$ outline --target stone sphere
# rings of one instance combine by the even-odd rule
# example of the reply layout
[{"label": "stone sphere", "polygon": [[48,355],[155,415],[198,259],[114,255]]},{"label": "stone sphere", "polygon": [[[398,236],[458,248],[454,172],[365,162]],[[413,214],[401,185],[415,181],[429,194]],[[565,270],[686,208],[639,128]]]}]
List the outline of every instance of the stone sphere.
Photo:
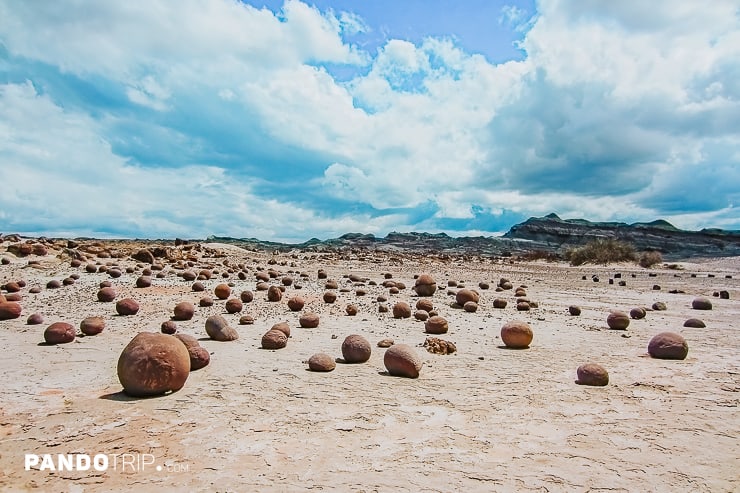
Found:
[{"label": "stone sphere", "polygon": [[667,310],[667,307],[665,303],[663,302],[656,302],[652,305],[652,309],[656,311],[663,311]]},{"label": "stone sphere", "polygon": [[65,322],[55,322],[47,327],[44,333],[44,339],[47,344],[61,344],[73,342],[76,335],[74,327],[70,324]]},{"label": "stone sphere", "polygon": [[195,305],[190,302],[184,301],[177,304],[174,308],[174,314],[173,319],[179,321],[185,321],[190,320],[193,318],[195,311]]},{"label": "stone sphere", "polygon": [[664,332],[656,335],[650,340],[648,347],[648,353],[654,358],[663,359],[684,360],[688,353],[688,345],[685,339],[679,334],[671,332]]},{"label": "stone sphere", "polygon": [[311,356],[308,361],[308,365],[310,370],[316,372],[329,372],[334,370],[336,366],[335,360],[330,356],[324,353],[318,353]]},{"label": "stone sphere", "polygon": [[501,339],[507,347],[517,349],[524,349],[529,347],[533,339],[533,331],[528,323],[521,321],[512,321],[505,324],[501,329]]},{"label": "stone sphere", "polygon": [[429,316],[429,313],[425,310],[418,310],[414,312],[414,317],[415,319],[420,321],[424,321],[428,320]]},{"label": "stone sphere", "polygon": [[411,346],[404,344],[395,344],[386,350],[384,357],[384,365],[390,375],[409,378],[418,378],[423,362]]},{"label": "stone sphere", "polygon": [[508,303],[505,299],[497,298],[493,300],[493,307],[497,309],[505,309]]},{"label": "stone sphere", "polygon": [[517,311],[529,311],[530,309],[530,303],[525,301],[518,301],[516,307]]},{"label": "stone sphere", "polygon": [[131,396],[140,397],[160,395],[170,391],[175,392],[184,386],[190,371],[190,358],[188,350],[182,342],[173,336],[159,333],[140,333],[124,348],[119,358],[117,368],[118,377],[126,393]]},{"label": "stone sphere", "polygon": [[398,302],[393,306],[392,310],[394,318],[410,318],[412,314],[411,308],[408,303],[404,302]]},{"label": "stone sphere", "polygon": [[427,312],[431,312],[434,308],[433,302],[432,301],[428,299],[423,298],[418,300],[415,306],[417,310],[423,310]]},{"label": "stone sphere", "polygon": [[304,328],[314,328],[318,327],[320,319],[318,315],[312,312],[307,312],[302,315],[299,319],[299,325]]},{"label": "stone sphere", "polygon": [[218,299],[223,300],[227,299],[231,293],[231,288],[226,283],[221,283],[216,286],[214,290],[215,295]]},{"label": "stone sphere", "polygon": [[478,309],[478,305],[477,303],[472,301],[467,301],[463,306],[463,310],[467,312],[472,313],[476,312]]},{"label": "stone sphere", "polygon": [[62,285],[61,281],[57,280],[51,280],[47,282],[46,287],[48,289],[57,289],[62,287]]},{"label": "stone sphere", "polygon": [[252,291],[246,290],[241,292],[240,297],[240,298],[243,303],[249,303],[253,301],[254,297]]},{"label": "stone sphere", "polygon": [[331,291],[326,291],[323,295],[323,299],[325,303],[333,303],[336,301],[337,297],[336,293],[335,293]]},{"label": "stone sphere", "polygon": [[572,305],[568,308],[570,315],[575,316],[579,316],[581,313],[581,308],[577,306],[573,305]]},{"label": "stone sphere", "polygon": [[631,318],[637,320],[645,318],[646,314],[646,310],[642,307],[636,307],[631,309],[629,314]]},{"label": "stone sphere", "polygon": [[205,328],[206,332],[211,339],[224,342],[229,341],[237,340],[239,336],[237,331],[228,325],[227,319],[220,315],[213,315],[208,317],[205,323]]},{"label": "stone sphere", "polygon": [[250,325],[254,324],[254,320],[253,316],[249,315],[244,315],[240,317],[239,322],[240,325]]},{"label": "stone sphere", "polygon": [[359,310],[357,306],[353,304],[350,304],[346,306],[345,311],[348,316],[356,316]]},{"label": "stone sphere", "polygon": [[135,284],[137,288],[144,288],[151,287],[152,283],[152,278],[149,276],[141,276],[139,277],[138,277]]},{"label": "stone sphere", "polygon": [[184,271],[181,275],[182,279],[189,282],[194,281],[196,280],[197,276],[193,271],[187,270],[188,271]]},{"label": "stone sphere", "polygon": [[199,282],[194,282],[196,283],[193,283],[191,288],[193,292],[201,292],[205,291],[205,287],[203,283]]},{"label": "stone sphere", "polygon": [[160,327],[160,331],[164,334],[169,334],[171,335],[176,333],[178,328],[176,322],[175,322],[171,320],[168,320],[161,323]]},{"label": "stone sphere", "polygon": [[607,324],[610,329],[619,330],[626,330],[630,323],[630,319],[628,315],[621,311],[612,311],[607,318]]},{"label": "stone sphere", "polygon": [[272,350],[279,349],[286,347],[288,338],[282,331],[278,330],[271,329],[266,332],[262,337],[261,342],[261,347],[264,349],[268,349]]},{"label": "stone sphere", "polygon": [[207,349],[201,346],[195,346],[197,347],[188,348],[188,351],[190,359],[190,366],[191,372],[205,367],[210,363],[210,354]]},{"label": "stone sphere", "polygon": [[18,282],[14,281],[10,281],[3,286],[5,290],[9,293],[13,293],[17,292],[21,290],[21,287]]},{"label": "stone sphere", "polygon": [[461,306],[464,306],[468,301],[472,301],[478,304],[479,300],[479,294],[473,290],[467,288],[459,290],[456,294],[456,303]]},{"label": "stone sphere", "polygon": [[101,302],[110,302],[114,301],[117,295],[115,290],[111,287],[102,287],[97,293],[97,299]]},{"label": "stone sphere", "polygon": [[278,330],[282,332],[288,337],[290,337],[291,333],[291,329],[289,324],[287,322],[283,321],[284,322],[280,322],[273,325],[270,330]]},{"label": "stone sphere", "polygon": [[96,335],[100,333],[104,330],[105,326],[105,320],[101,317],[95,316],[91,316],[93,317],[88,317],[82,320],[80,324],[80,330],[84,335],[88,336],[92,336]]},{"label": "stone sphere", "polygon": [[692,302],[692,308],[696,310],[712,310],[712,302],[708,298],[704,297],[696,297]]},{"label": "stone sphere", "polygon": [[298,296],[293,296],[287,301],[288,308],[292,311],[296,312],[302,310],[305,305],[305,301],[302,297]]},{"label": "stone sphere", "polygon": [[0,302],[0,320],[7,320],[19,318],[21,314],[22,310],[21,305],[16,302],[10,301]]},{"label": "stone sphere", "polygon": [[268,288],[267,293],[267,297],[268,301],[273,302],[279,302],[282,298],[282,293],[283,293],[279,286],[275,286],[273,285]]},{"label": "stone sphere", "polygon": [[394,345],[394,340],[390,338],[384,338],[377,343],[377,346],[382,348],[386,348],[390,347]]},{"label": "stone sphere", "polygon": [[595,386],[606,386],[609,381],[609,376],[607,371],[603,366],[593,363],[588,363],[578,367],[577,372],[577,379],[576,383],[580,385]]},{"label": "stone sphere", "polygon": [[684,327],[695,328],[705,328],[706,326],[704,322],[702,320],[694,318],[689,318],[691,319],[686,320],[683,325]]},{"label": "stone sphere", "polygon": [[43,323],[44,321],[43,315],[39,313],[34,313],[29,316],[26,323],[29,325],[38,325]]},{"label": "stone sphere", "polygon": [[449,328],[448,321],[444,318],[440,316],[432,316],[426,321],[425,326],[425,332],[432,334],[442,334],[447,333]]},{"label": "stone sphere", "polygon": [[225,305],[225,309],[227,313],[232,314],[241,312],[243,308],[243,304],[241,300],[237,298],[231,298],[227,300]]},{"label": "stone sphere", "polygon": [[126,299],[119,300],[116,304],[116,310],[118,314],[122,316],[126,316],[135,315],[139,310],[139,304],[134,300],[130,298],[124,298]]},{"label": "stone sphere", "polygon": [[371,353],[371,346],[367,339],[360,335],[355,334],[347,336],[343,342],[341,347],[344,360],[348,363],[363,363],[369,360]]},{"label": "stone sphere", "polygon": [[436,282],[433,277],[429,274],[421,274],[416,278],[415,283],[415,290],[418,295],[426,297],[434,294],[437,288]]},{"label": "stone sphere", "polygon": [[214,300],[209,296],[203,296],[199,301],[199,306],[204,307],[209,307],[214,305]]}]

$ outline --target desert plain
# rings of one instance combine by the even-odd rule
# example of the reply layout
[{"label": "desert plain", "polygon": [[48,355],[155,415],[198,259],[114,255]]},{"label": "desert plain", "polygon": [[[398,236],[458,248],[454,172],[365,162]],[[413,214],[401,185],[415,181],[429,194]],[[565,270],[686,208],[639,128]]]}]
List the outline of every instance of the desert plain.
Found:
[{"label": "desert plain", "polygon": [[[6,237],[0,245],[0,283],[26,281],[17,294],[23,312],[18,318],[0,321],[0,491],[424,491],[695,491],[728,492],[740,490],[740,339],[738,335],[740,258],[691,259],[646,269],[630,263],[573,267],[566,263],[466,256],[360,251],[329,252],[248,250],[225,244],[194,243],[161,247],[152,264],[130,257],[152,243],[48,240],[42,255],[18,256],[6,250],[15,243]],[[195,336],[210,354],[210,365],[191,372],[182,390],[157,397],[137,398],[124,394],[116,372],[120,352],[138,332],[158,332],[181,300],[197,306],[192,320],[177,321],[178,332]],[[416,306],[415,277],[425,272],[434,278],[438,290],[429,298],[450,329],[437,337],[455,343],[454,354],[432,354],[422,346],[427,337],[423,320],[393,317],[392,306],[401,301]],[[154,458],[154,463],[100,471],[50,471],[24,467],[25,454],[114,454]],[[379,341],[386,338],[412,346],[424,363],[417,379],[388,375]],[[44,330],[55,321],[78,325],[89,316],[103,317],[106,326],[98,336],[78,336],[68,344],[44,345]],[[664,330],[682,334],[690,347],[685,360],[657,360],[646,353],[650,338]],[[500,328],[512,319],[529,322],[534,335],[529,349],[514,350],[503,347]],[[372,345],[370,360],[360,364],[342,364],[341,342],[350,334],[362,334]],[[116,299],[133,298],[141,307],[136,315],[118,316],[114,302],[99,302],[95,294],[105,280],[116,290]],[[592,361],[608,369],[609,385],[596,387],[575,384],[577,367]],[[209,339],[204,328],[207,317],[220,313],[239,334],[237,341],[221,342]],[[236,313],[228,313],[213,291],[221,283],[230,283],[232,298],[251,290],[255,298]],[[292,334],[283,350],[261,349],[261,337],[271,326],[286,320]],[[632,319],[627,330],[610,330],[605,321],[611,310],[629,311],[635,307],[648,307],[645,319]],[[319,351],[340,359],[333,372],[309,372],[306,360]],[[273,271],[267,284],[284,286],[282,300],[271,303],[257,287],[256,274]],[[454,306],[456,292],[464,286],[480,293],[478,309],[472,313]],[[536,307],[518,312],[514,289],[495,290],[502,277],[523,288]],[[211,271],[202,292],[194,292],[182,272]],[[300,328],[299,316],[309,310],[320,316],[318,328]],[[335,303],[323,301],[326,280],[337,282]],[[286,301],[297,294],[306,301],[301,312],[290,311]],[[699,296],[711,299],[712,310],[693,310],[692,301]],[[146,268],[151,270],[151,287],[135,287]],[[701,318],[706,328],[683,327],[689,318]],[[40,313],[44,323],[29,326],[27,317]],[[74,279],[58,288],[47,288],[48,281]],[[504,309],[492,307],[496,297],[508,301]],[[198,306],[204,295],[213,298],[213,306]],[[239,325],[244,315],[253,316],[254,324]],[[348,303],[359,309],[354,317],[346,314]],[[582,308],[579,316],[569,314],[571,304]],[[666,310],[651,310],[655,302],[664,302]],[[712,295],[726,290],[728,299]]]}]

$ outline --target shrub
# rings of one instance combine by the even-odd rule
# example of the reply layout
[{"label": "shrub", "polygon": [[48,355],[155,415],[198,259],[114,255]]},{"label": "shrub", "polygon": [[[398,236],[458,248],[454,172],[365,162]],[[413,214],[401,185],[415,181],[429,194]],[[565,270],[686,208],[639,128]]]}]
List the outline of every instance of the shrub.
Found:
[{"label": "shrub", "polygon": [[612,262],[633,261],[637,258],[633,246],[627,243],[613,239],[597,239],[589,242],[581,247],[570,249],[565,253],[565,258],[574,266],[581,265],[587,263],[600,264],[605,265]]},{"label": "shrub", "polygon": [[641,267],[648,268],[652,267],[653,265],[662,263],[663,259],[661,253],[657,251],[646,251],[641,254],[638,262]]}]

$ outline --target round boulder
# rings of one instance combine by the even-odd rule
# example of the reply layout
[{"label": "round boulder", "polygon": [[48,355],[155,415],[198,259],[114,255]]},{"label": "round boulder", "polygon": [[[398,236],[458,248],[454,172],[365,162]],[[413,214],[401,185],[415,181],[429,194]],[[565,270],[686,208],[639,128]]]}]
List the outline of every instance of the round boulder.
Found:
[{"label": "round boulder", "polygon": [[216,286],[214,290],[215,295],[218,299],[223,300],[227,299],[231,293],[231,288],[226,283],[221,283]]},{"label": "round boulder", "polygon": [[436,282],[433,277],[429,274],[420,274],[416,279],[414,288],[417,294],[425,297],[432,296],[435,292],[437,288]]},{"label": "round boulder", "polygon": [[163,321],[160,327],[160,331],[164,334],[169,334],[171,335],[176,333],[178,328],[176,322],[171,320]]},{"label": "round boulder", "polygon": [[499,298],[495,298],[493,301],[493,307],[497,309],[505,309],[508,303],[507,300],[506,300]]},{"label": "round boulder", "polygon": [[271,329],[266,332],[262,337],[261,341],[261,345],[263,349],[272,349],[270,350],[280,349],[286,347],[288,338],[285,333],[279,330]]},{"label": "round boulder", "polygon": [[0,302],[0,320],[7,320],[19,318],[21,314],[22,310],[21,305],[15,302],[11,301]]},{"label": "round boulder", "polygon": [[38,325],[43,323],[44,321],[42,314],[38,313],[34,313],[27,318],[27,322],[25,322],[29,325]]},{"label": "round boulder", "polygon": [[213,315],[208,317],[205,323],[205,328],[206,332],[211,339],[224,342],[237,340],[239,336],[238,332],[229,326],[225,318],[220,315]]},{"label": "round boulder", "polygon": [[102,287],[97,293],[97,299],[101,302],[110,302],[114,301],[117,295],[115,290],[111,287]]},{"label": "round boulder", "polygon": [[302,297],[298,296],[293,296],[287,301],[288,308],[292,311],[296,312],[302,310],[305,305],[305,301]]},{"label": "round boulder", "polygon": [[290,337],[291,333],[290,325],[287,322],[283,321],[284,322],[280,322],[273,325],[270,330],[278,330],[282,332],[287,336],[285,337]]},{"label": "round boulder", "polygon": [[663,359],[682,360],[686,358],[688,351],[688,345],[685,339],[679,334],[671,332],[664,332],[656,335],[650,340],[648,347],[648,353],[654,358]]},{"label": "round boulder", "polygon": [[85,317],[80,324],[80,331],[86,336],[92,336],[96,335],[100,333],[104,330],[105,326],[105,320],[101,317],[95,316],[90,317]]},{"label": "round boulder", "polygon": [[73,342],[76,335],[74,327],[70,324],[65,322],[55,322],[47,327],[44,333],[44,339],[47,344],[61,344]]},{"label": "round boulder", "polygon": [[152,278],[149,276],[141,276],[139,277],[138,277],[135,284],[137,288],[144,288],[151,287],[152,283]]},{"label": "round boulder", "polygon": [[405,302],[398,302],[393,306],[392,310],[394,318],[410,318],[412,314],[411,308],[409,304]]},{"label": "round boulder", "polygon": [[478,304],[479,300],[479,296],[477,292],[468,288],[459,290],[456,294],[456,303],[461,306],[464,306],[466,302],[472,301]]},{"label": "round boulder", "polygon": [[346,337],[342,344],[342,354],[345,362],[350,363],[363,363],[369,360],[371,353],[371,346],[367,339],[360,335],[354,334]]},{"label": "round boulder", "polygon": [[617,330],[626,330],[630,323],[630,319],[628,315],[621,311],[612,311],[607,318],[607,324],[610,329]]},{"label": "round boulder", "polygon": [[472,301],[467,301],[463,306],[464,311],[471,313],[475,313],[478,309],[478,305],[477,303]]},{"label": "round boulder", "polygon": [[704,297],[696,297],[692,302],[692,308],[696,310],[712,310],[712,302],[708,298]]},{"label": "round boulder", "polygon": [[170,391],[175,392],[184,386],[190,371],[190,358],[188,350],[182,342],[173,336],[159,333],[140,333],[132,339],[122,352],[119,358],[117,368],[118,377],[126,394],[137,397],[160,395]]},{"label": "round boulder", "polygon": [[118,314],[122,316],[126,316],[135,315],[139,310],[139,304],[134,300],[130,298],[126,298],[121,300],[116,303],[116,310]]},{"label": "round boulder", "polygon": [[529,324],[523,321],[512,321],[505,324],[501,329],[501,339],[507,347],[515,349],[527,349],[533,340],[533,332]]},{"label": "round boulder", "polygon": [[267,293],[267,300],[271,302],[279,302],[282,298],[282,290],[277,286],[273,285],[268,288]]},{"label": "round boulder", "polygon": [[440,316],[431,316],[425,323],[425,332],[432,334],[443,334],[447,333],[449,327],[446,319]]},{"label": "round boulder", "polygon": [[580,385],[593,386],[607,386],[609,379],[608,371],[602,366],[594,363],[588,363],[577,367],[577,379],[576,383]]},{"label": "round boulder", "polygon": [[684,327],[695,328],[705,328],[706,326],[704,322],[702,320],[694,318],[689,318],[691,319],[686,320],[683,325]]},{"label": "round boulder", "polygon": [[429,312],[433,311],[434,307],[433,303],[431,300],[422,298],[418,300],[415,306],[417,310],[423,310],[427,312]]},{"label": "round boulder", "polygon": [[243,309],[243,304],[241,300],[237,298],[231,298],[227,300],[225,305],[225,309],[229,314],[240,313]]},{"label": "round boulder", "polygon": [[629,314],[632,319],[639,320],[645,318],[646,314],[646,310],[642,307],[636,307],[631,309]]},{"label": "round boulder", "polygon": [[174,314],[173,319],[179,321],[185,321],[190,320],[193,318],[195,311],[195,307],[193,303],[184,301],[177,304],[174,308]]},{"label": "round boulder", "polygon": [[330,356],[324,353],[318,353],[311,356],[308,361],[308,365],[310,370],[316,372],[329,372],[334,370],[336,366],[335,360]]},{"label": "round boulder", "polygon": [[307,312],[302,315],[299,319],[299,325],[303,328],[314,328],[318,327],[320,321],[319,316],[315,313],[311,312]]},{"label": "round boulder", "polygon": [[384,357],[384,365],[390,375],[409,378],[418,378],[423,362],[411,346],[404,344],[395,344],[386,350]]}]

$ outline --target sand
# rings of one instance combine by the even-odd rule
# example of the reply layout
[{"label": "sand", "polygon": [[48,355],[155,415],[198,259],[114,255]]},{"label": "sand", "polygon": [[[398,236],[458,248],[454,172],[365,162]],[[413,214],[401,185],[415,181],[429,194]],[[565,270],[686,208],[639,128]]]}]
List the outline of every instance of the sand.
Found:
[{"label": "sand", "polygon": [[[134,288],[141,268],[117,278],[73,267],[59,248],[42,257],[10,258],[11,264],[0,266],[0,283],[23,278],[23,315],[15,320],[0,321],[0,490],[5,491],[366,491],[740,491],[740,364],[738,259],[691,259],[675,270],[664,267],[647,270],[631,264],[573,267],[560,263],[452,259],[394,254],[272,254],[212,243],[195,265],[211,265],[220,273],[205,282],[206,293],[194,293],[170,266],[149,288]],[[158,330],[179,301],[197,301],[221,282],[233,282],[235,294],[253,289],[256,299],[237,314],[226,314],[222,300],[207,308],[198,307],[192,321],[177,322],[180,332],[196,336],[211,354],[211,365],[191,373],[183,389],[161,397],[134,400],[123,393],[115,371],[119,353],[137,332]],[[456,343],[457,353],[439,356],[424,351],[424,323],[378,312],[377,295],[415,305],[414,274],[432,273],[440,287],[432,299],[451,329],[440,338]],[[155,463],[98,471],[54,471],[24,468],[24,454],[129,454]],[[364,335],[373,345],[372,357],[364,364],[340,364],[330,373],[308,372],[306,362],[313,353],[325,352],[340,359],[343,338],[354,333]],[[425,362],[418,380],[387,376],[381,348],[374,345],[384,337],[414,346]],[[43,345],[43,330],[55,320],[78,325],[86,316],[103,316],[107,326],[101,334],[58,346]],[[656,360],[646,355],[650,337],[667,330],[681,333],[689,343],[689,356],[683,361]],[[265,291],[255,291],[254,275],[258,266],[290,274],[302,287],[288,286],[281,303],[267,303]],[[535,337],[529,350],[502,349],[500,327],[516,319],[530,322]],[[633,320],[626,331],[609,330],[605,321],[610,310],[652,305],[656,301],[666,302],[667,311],[649,311],[644,320]],[[476,289],[479,281],[488,281],[475,314],[453,308],[448,279]],[[142,307],[136,316],[116,316],[114,304],[95,301],[99,282],[110,279],[120,298],[133,297]],[[205,318],[220,313],[241,333],[238,341],[218,342],[205,339]],[[609,370],[610,382],[605,388],[575,385],[576,368],[587,361],[601,364]],[[261,334],[279,321],[288,321],[293,332],[286,348],[274,351],[260,349]],[[501,276],[526,287],[527,297],[540,305],[528,312],[516,312],[513,290],[497,293],[493,290]],[[322,317],[318,329],[302,329],[286,301],[295,293],[307,299],[303,311],[314,311]],[[337,302],[328,306],[321,299],[324,282],[315,275],[321,267],[340,285]],[[225,261],[244,264],[248,280],[221,277]],[[393,296],[381,285],[386,272],[408,287]],[[366,296],[357,296],[347,274],[357,274],[377,283],[364,285]],[[79,274],[77,283],[58,289],[45,289],[46,281]],[[710,312],[691,309],[693,297],[708,296],[715,306]],[[100,263],[113,262],[124,268],[138,265],[133,259],[92,259]],[[683,321],[694,316],[708,325],[703,329],[683,328]],[[26,326],[27,316],[40,311],[46,323]],[[350,302],[359,306],[359,315],[348,317],[343,309]],[[510,301],[503,311],[491,306],[496,296]],[[237,325],[244,313],[255,317],[255,325]],[[628,286],[606,282],[617,271]],[[567,314],[571,303],[583,308],[580,317]],[[718,290],[729,290],[730,300],[711,296]],[[39,294],[28,293],[33,285],[43,288]]]}]

